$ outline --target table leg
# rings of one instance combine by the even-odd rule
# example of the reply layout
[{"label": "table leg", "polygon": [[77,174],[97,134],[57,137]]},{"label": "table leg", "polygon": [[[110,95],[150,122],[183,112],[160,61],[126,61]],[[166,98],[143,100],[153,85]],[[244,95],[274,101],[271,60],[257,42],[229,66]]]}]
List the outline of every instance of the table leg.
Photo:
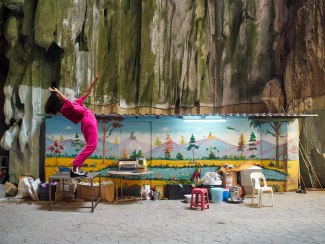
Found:
[{"label": "table leg", "polygon": [[99,190],[98,197],[101,198],[101,193],[102,185],[101,176],[99,173]]},{"label": "table leg", "polygon": [[89,189],[91,189],[90,193],[91,199],[91,212],[94,212],[94,208],[93,197],[93,190],[92,192],[93,188],[93,177],[91,180],[91,188]]},{"label": "table leg", "polygon": [[122,177],[120,177],[120,187],[121,197],[123,197],[123,192],[122,187],[123,189],[122,183],[123,185]]},{"label": "table leg", "polygon": [[118,190],[119,184],[119,180],[118,177],[116,183],[117,181],[117,183],[115,187],[116,196],[115,197],[115,203],[119,202],[118,201]]},{"label": "table leg", "polygon": [[52,188],[51,190],[52,186],[51,188],[51,180],[49,180],[49,211],[53,210],[52,209],[52,197],[51,194],[52,196],[51,192]]},{"label": "table leg", "polygon": [[[62,179],[59,181],[62,182],[61,188],[62,187],[63,187],[62,192],[63,192],[62,195],[63,196],[62,201],[65,201],[65,181],[66,180]],[[68,192],[70,189],[70,187],[68,187]]]},{"label": "table leg", "polygon": [[140,181],[142,186],[142,190],[140,190],[140,194],[141,204],[142,204],[143,190],[144,192],[145,185],[143,183],[143,178],[144,177],[140,176]]}]

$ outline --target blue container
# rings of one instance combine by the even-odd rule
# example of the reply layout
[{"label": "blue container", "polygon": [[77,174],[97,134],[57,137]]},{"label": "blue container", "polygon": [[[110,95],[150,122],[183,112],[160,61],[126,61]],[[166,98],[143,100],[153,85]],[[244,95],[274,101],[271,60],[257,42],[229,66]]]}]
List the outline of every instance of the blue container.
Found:
[{"label": "blue container", "polygon": [[229,190],[228,188],[224,188],[223,191],[223,201],[227,201],[229,198],[230,197]]},{"label": "blue container", "polygon": [[211,199],[212,203],[221,203],[223,199],[223,188],[211,188],[210,190],[211,194],[211,198],[213,199]]}]

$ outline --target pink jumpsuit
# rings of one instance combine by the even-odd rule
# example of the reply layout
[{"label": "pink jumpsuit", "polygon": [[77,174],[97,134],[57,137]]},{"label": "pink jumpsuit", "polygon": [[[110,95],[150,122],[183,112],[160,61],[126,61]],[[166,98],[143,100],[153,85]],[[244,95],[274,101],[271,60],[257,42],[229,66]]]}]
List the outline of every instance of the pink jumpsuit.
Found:
[{"label": "pink jumpsuit", "polygon": [[96,119],[92,111],[86,108],[83,103],[84,103],[85,97],[83,96],[72,102],[68,99],[64,101],[62,106],[60,109],[61,114],[76,124],[81,120],[81,130],[84,136],[86,142],[86,146],[84,148],[77,156],[71,164],[76,166],[81,167],[86,159],[96,150],[98,142],[98,124]]}]

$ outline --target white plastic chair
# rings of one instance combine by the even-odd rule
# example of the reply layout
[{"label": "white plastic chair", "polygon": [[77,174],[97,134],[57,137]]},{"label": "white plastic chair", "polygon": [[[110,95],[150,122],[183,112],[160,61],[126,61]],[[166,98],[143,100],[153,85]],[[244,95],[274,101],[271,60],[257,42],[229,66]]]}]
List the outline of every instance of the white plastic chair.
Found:
[{"label": "white plastic chair", "polygon": [[[264,192],[270,192],[272,197],[272,208],[274,204],[273,194],[273,190],[272,187],[267,186],[267,183],[264,174],[260,172],[252,172],[250,175],[251,180],[253,188],[252,205],[255,197],[255,193],[257,193],[258,201],[258,207],[260,208],[262,204],[262,196]],[[263,186],[260,185],[261,181],[263,181]]]}]

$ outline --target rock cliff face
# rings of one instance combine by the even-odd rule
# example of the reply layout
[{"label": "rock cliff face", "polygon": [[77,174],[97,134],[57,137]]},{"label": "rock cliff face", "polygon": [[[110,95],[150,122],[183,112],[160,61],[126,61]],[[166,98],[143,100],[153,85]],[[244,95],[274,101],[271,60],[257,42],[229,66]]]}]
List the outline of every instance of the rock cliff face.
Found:
[{"label": "rock cliff face", "polygon": [[[28,0],[5,0],[0,3],[0,61],[9,63],[9,68],[1,67],[1,82],[4,86],[5,101],[2,105],[6,124],[15,119],[18,130],[10,147],[10,169],[12,180],[23,174],[39,175],[39,138],[44,110],[43,105],[49,94],[46,89],[53,81],[71,98],[79,96],[98,71],[104,77],[98,82],[87,104],[97,113],[156,113],[173,114],[177,113],[276,112],[308,112],[323,111],[325,107],[324,19],[325,1],[304,0],[195,0],[158,0],[154,1],[128,0],[73,0]],[[323,162],[320,134],[315,133],[315,151],[320,153],[317,162]],[[313,129],[319,119],[315,119],[303,126]]]}]

